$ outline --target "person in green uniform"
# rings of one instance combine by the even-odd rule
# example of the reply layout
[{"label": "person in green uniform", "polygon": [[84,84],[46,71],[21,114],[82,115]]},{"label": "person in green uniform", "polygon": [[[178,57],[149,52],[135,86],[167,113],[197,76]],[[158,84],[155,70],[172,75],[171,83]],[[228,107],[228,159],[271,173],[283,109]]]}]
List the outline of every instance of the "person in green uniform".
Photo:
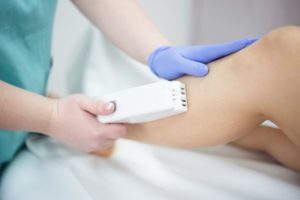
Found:
[{"label": "person in green uniform", "polygon": [[[88,152],[107,148],[117,139],[127,134],[126,126],[122,124],[100,124],[94,116],[110,114],[114,111],[114,104],[99,101],[84,95],[72,95],[59,99],[52,99],[45,96],[48,76],[51,66],[51,42],[53,22],[57,0],[28,0],[24,1],[14,0],[2,0],[0,4],[0,111],[0,170],[3,171],[4,166],[12,160],[23,145],[30,132],[40,133],[57,139],[62,142],[75,148]],[[135,0],[89,0],[73,0],[74,4],[102,31],[121,49],[129,55],[142,63],[148,64],[153,73],[162,78],[171,80],[186,74],[198,76],[205,76],[208,72],[207,63],[240,50],[256,40],[250,39],[244,39],[219,45],[173,47],[147,18]]]}]

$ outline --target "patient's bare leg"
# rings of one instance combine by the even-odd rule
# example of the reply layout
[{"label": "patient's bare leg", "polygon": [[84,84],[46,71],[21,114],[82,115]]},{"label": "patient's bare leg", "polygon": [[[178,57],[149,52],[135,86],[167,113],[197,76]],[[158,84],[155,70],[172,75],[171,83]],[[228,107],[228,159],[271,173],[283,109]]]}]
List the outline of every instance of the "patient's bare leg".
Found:
[{"label": "patient's bare leg", "polygon": [[300,94],[299,90],[300,86],[300,29],[296,27],[288,27],[273,31],[257,43],[233,55],[210,64],[210,74],[204,78],[185,77],[180,80],[186,83],[188,92],[189,110],[187,113],[154,122],[129,126],[130,133],[129,138],[151,143],[165,145],[180,147],[193,147],[206,146],[227,143],[241,137],[251,133],[266,119],[270,119],[278,125],[291,142],[300,147]]},{"label": "patient's bare leg", "polygon": [[252,150],[265,152],[268,153],[280,162],[293,169],[300,171],[300,149],[293,143],[291,141],[280,129],[269,127],[263,126],[259,126],[261,127],[256,128],[252,133],[233,142],[233,144],[238,146]]}]

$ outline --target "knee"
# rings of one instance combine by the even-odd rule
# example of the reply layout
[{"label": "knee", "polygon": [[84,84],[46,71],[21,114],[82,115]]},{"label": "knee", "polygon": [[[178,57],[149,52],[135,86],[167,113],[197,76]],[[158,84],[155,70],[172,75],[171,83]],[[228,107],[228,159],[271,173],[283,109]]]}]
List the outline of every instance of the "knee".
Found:
[{"label": "knee", "polygon": [[282,27],[274,30],[267,34],[262,40],[270,49],[272,51],[278,51],[281,53],[291,53],[294,51],[300,52],[300,27],[296,26],[289,26],[285,27]]}]

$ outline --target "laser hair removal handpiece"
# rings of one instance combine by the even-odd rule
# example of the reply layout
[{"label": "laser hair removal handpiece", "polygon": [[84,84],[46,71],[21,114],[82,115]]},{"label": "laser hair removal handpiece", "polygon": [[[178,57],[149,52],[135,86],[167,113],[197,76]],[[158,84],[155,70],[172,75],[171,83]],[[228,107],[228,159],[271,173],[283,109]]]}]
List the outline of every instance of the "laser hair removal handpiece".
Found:
[{"label": "laser hair removal handpiece", "polygon": [[184,84],[178,81],[161,81],[137,87],[124,90],[111,94],[104,96],[99,99],[109,102],[114,102],[116,107],[115,112],[110,115],[105,116],[101,115],[98,116],[98,120],[103,123],[139,123],[152,121],[181,113],[186,112],[188,108],[187,106],[186,89]]}]

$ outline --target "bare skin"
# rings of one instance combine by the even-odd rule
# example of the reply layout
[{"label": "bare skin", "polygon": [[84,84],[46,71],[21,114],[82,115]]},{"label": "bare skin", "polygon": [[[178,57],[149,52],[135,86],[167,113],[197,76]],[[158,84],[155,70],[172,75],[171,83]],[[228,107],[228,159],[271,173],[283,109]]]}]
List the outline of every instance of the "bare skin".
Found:
[{"label": "bare skin", "polygon": [[[154,144],[188,148],[218,145],[232,142],[236,145],[254,150],[264,151],[270,154],[281,163],[295,170],[300,171],[300,85],[300,27],[285,27],[273,31],[253,45],[235,54],[214,62],[210,64],[210,73],[206,78],[185,77],[178,79],[186,84],[189,103],[189,111],[184,114],[148,123],[133,125],[129,125],[129,134],[128,138]],[[261,127],[261,123],[268,119],[272,120],[281,130]]]},{"label": "bare skin", "polygon": [[152,23],[148,18],[139,4],[137,0],[97,0],[72,0],[79,10],[116,45],[130,56],[143,63],[147,63],[147,58],[153,50],[161,46],[170,45],[168,41]]},{"label": "bare skin", "polygon": [[281,130],[276,128],[262,126],[255,129],[252,133],[237,140],[233,142],[234,145],[249,149],[251,150],[265,152],[269,154],[273,157],[279,162],[282,163],[288,167],[299,171],[300,161],[299,157],[300,151],[299,147],[292,142]]}]

